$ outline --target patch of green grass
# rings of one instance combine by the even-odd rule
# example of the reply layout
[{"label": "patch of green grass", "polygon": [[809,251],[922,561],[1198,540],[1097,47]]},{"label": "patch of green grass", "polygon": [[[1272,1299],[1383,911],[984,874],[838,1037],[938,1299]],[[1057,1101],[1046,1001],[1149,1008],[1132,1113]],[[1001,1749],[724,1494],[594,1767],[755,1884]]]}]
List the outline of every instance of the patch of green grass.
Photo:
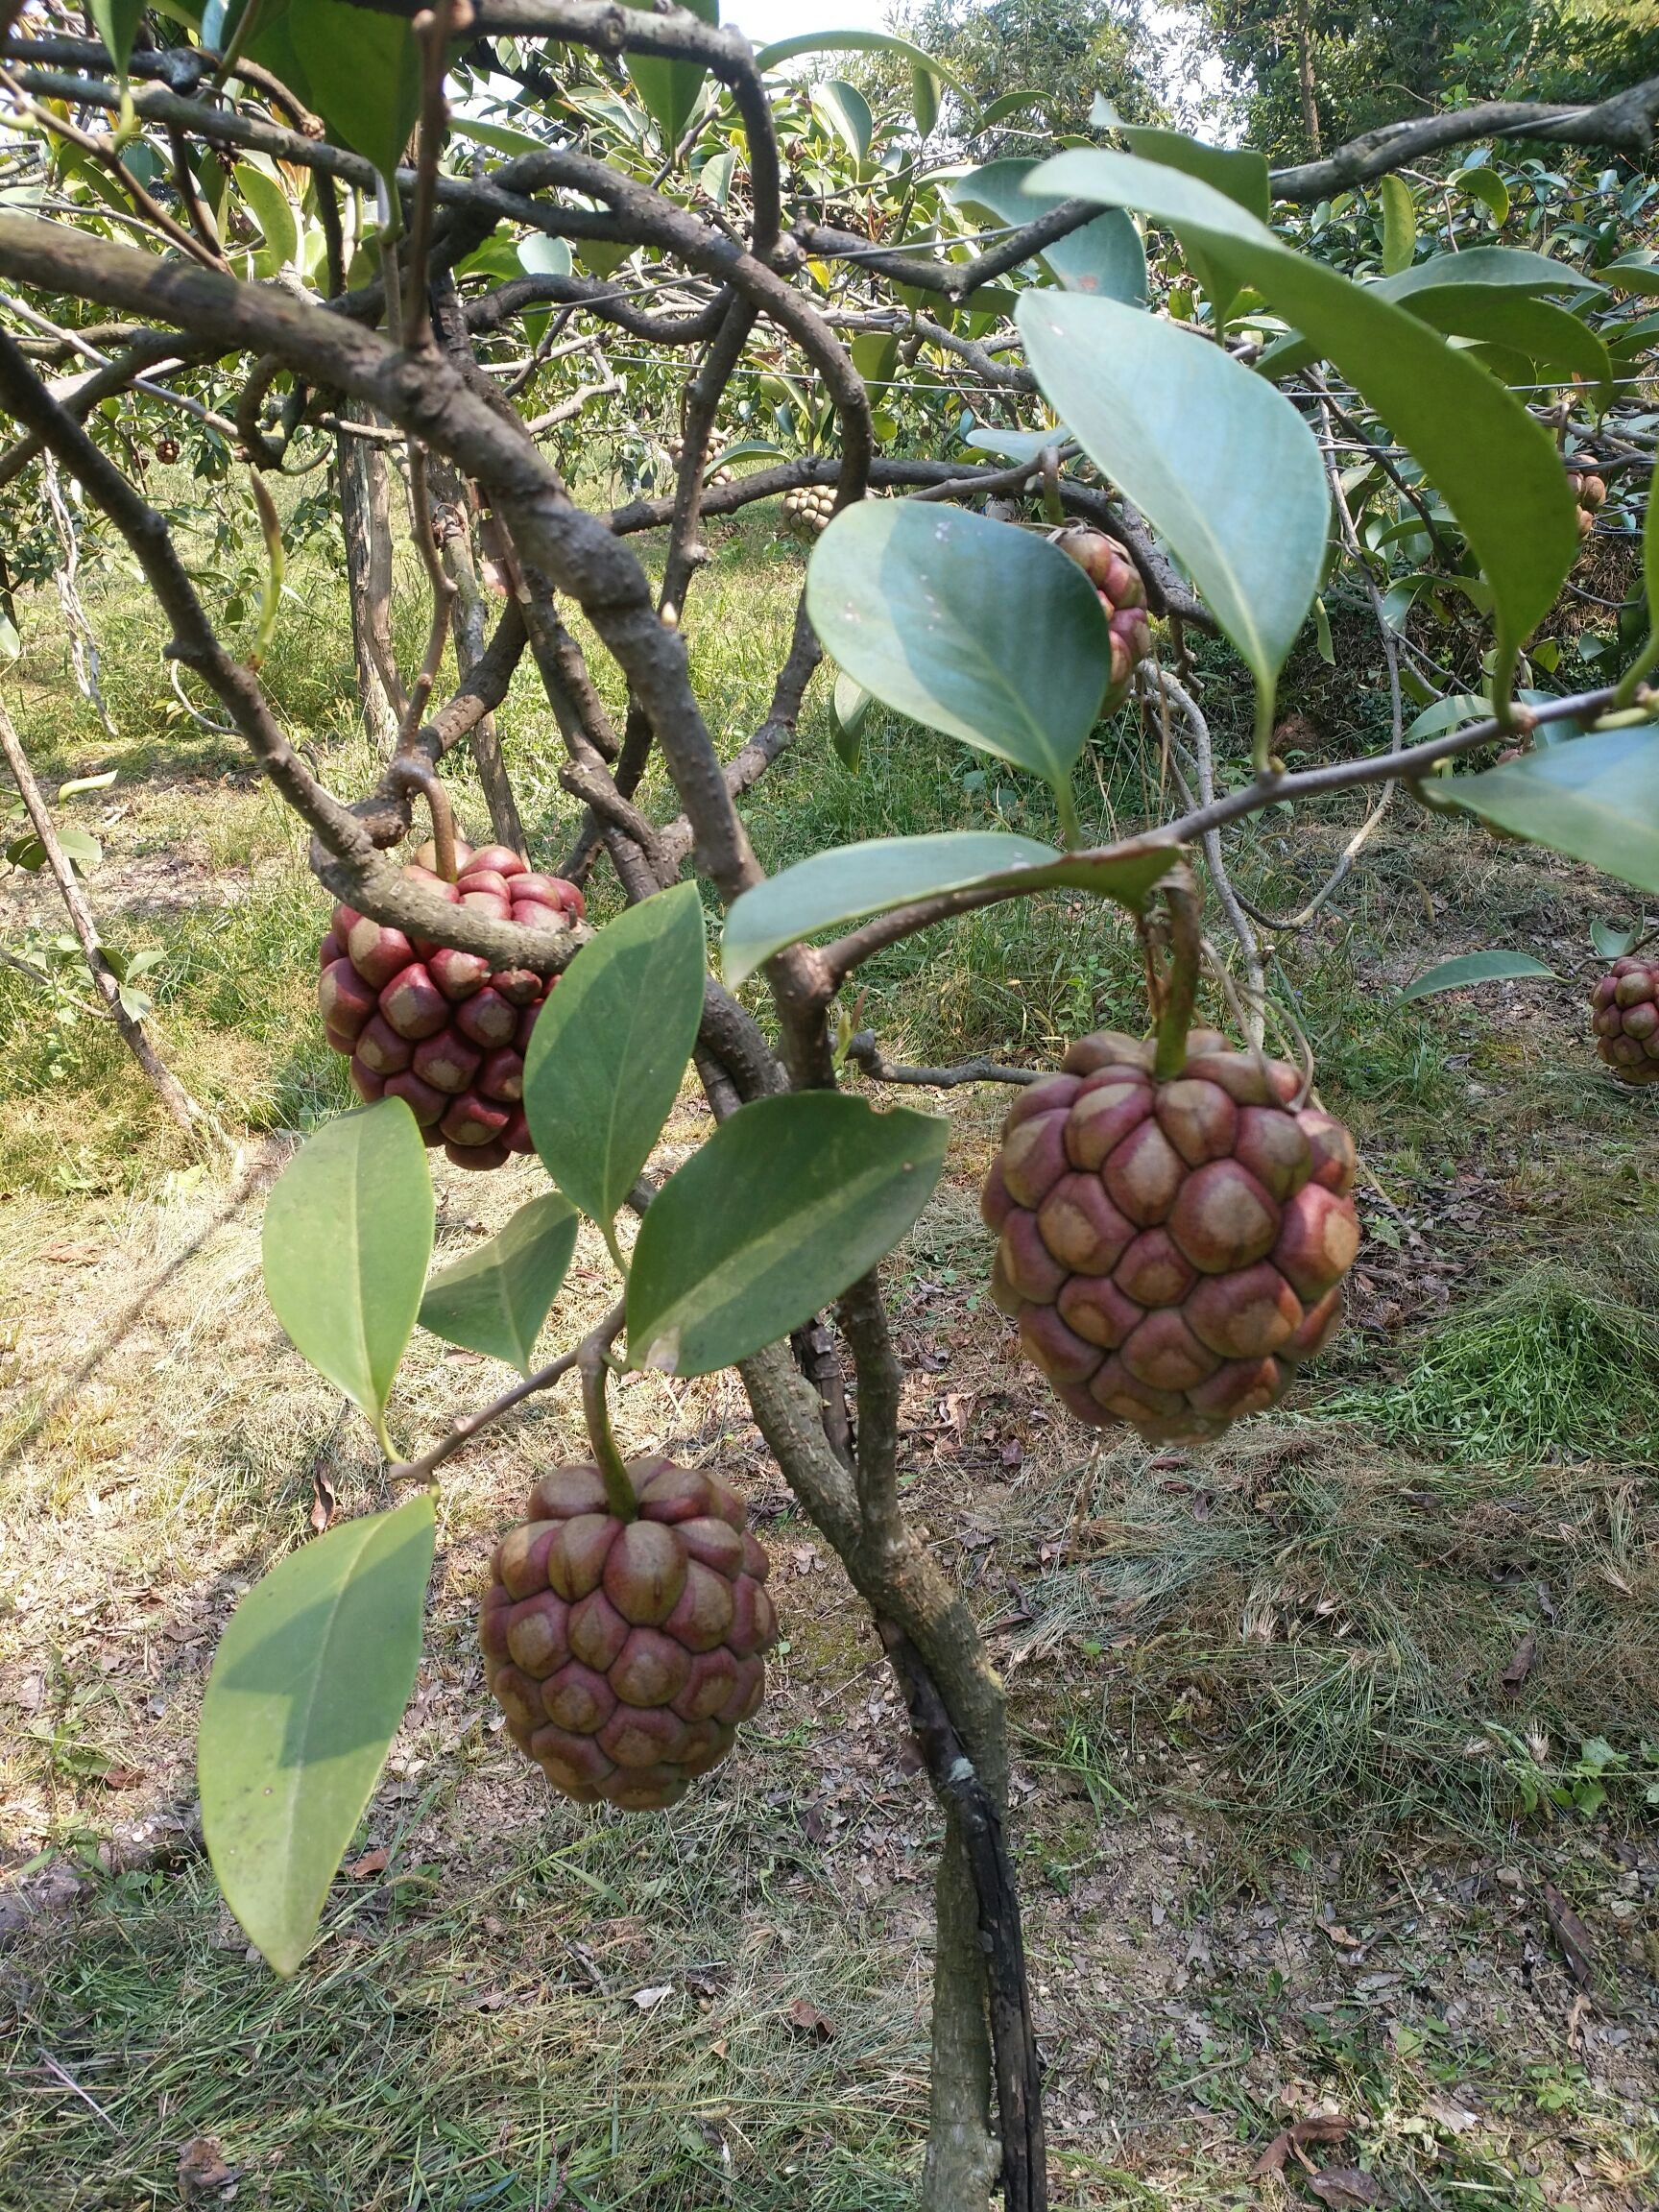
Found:
[{"label": "patch of green grass", "polygon": [[1397,1381],[1340,1387],[1319,1405],[1321,1417],[1363,1421],[1383,1437],[1465,1463],[1527,1467],[1572,1455],[1636,1467],[1659,1464],[1659,1324],[1651,1305],[1642,1309],[1595,1285],[1587,1272],[1546,1263],[1442,1324],[1411,1349]]}]

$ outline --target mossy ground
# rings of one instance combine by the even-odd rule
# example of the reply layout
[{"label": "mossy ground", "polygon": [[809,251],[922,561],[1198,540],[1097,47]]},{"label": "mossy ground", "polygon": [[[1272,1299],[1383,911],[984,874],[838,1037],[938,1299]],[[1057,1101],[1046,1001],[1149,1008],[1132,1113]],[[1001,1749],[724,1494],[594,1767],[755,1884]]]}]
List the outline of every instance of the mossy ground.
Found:
[{"label": "mossy ground", "polygon": [[[307,1010],[322,910],[297,831],[234,752],[175,707],[148,615],[114,588],[94,603],[117,742],[73,701],[50,621],[28,622],[18,723],[46,781],[118,766],[114,787],[66,804],[107,847],[88,895],[118,945],[157,948],[156,1035],[231,1147],[204,1164],[184,1152],[110,1035],[0,969],[0,1847],[12,1879],[0,1911],[0,2204],[118,2211],[178,2202],[180,2152],[216,2137],[243,2205],[854,2212],[905,2203],[925,2128],[928,1883],[936,1825],[883,1665],[830,1553],[792,1513],[730,1375],[689,1385],[638,1377],[620,1395],[624,1439],[717,1464],[751,1496],[773,1548],[784,1637],[769,1703],[732,1762],[663,1821],[553,1803],[490,1723],[470,1627],[490,1544],[538,1467],[577,1446],[575,1405],[555,1392],[450,1464],[426,1654],[415,1701],[311,1960],[284,1985],[248,1955],[193,1840],[193,1719],[217,1634],[239,1590],[304,1533],[319,1477],[351,1513],[379,1495],[370,1437],[285,1346],[259,1288],[257,1215],[298,1135],[347,1098]],[[1260,2152],[1294,2118],[1334,2113],[1351,2130],[1313,2163],[1364,2168],[1386,2205],[1640,2212],[1659,2186],[1653,2109],[1659,1967],[1659,1551],[1652,1534],[1659,1424],[1659,1096],[1623,1093],[1594,1067],[1583,1029],[1588,915],[1621,921],[1616,894],[1562,861],[1420,817],[1404,802],[1349,886],[1284,957],[1276,986],[1319,1052],[1323,1094],[1362,1140],[1367,1230],[1349,1331],[1284,1408],[1202,1457],[1094,1443],[1043,1399],[987,1302],[974,1189],[995,1139],[997,1098],[954,1094],[948,1180],[889,1272],[904,1362],[905,1502],[970,1595],[1009,1685],[1018,1748],[1014,1832],[1027,1900],[1058,2206],[1192,2207],[1304,2201],[1302,2166],[1253,2178]],[[896,1058],[1045,1057],[1085,1025],[1137,1022],[1134,946],[1110,916],[1063,897],[992,911],[888,954],[868,973],[861,1013]],[[769,866],[842,839],[983,823],[1051,831],[1044,794],[948,745],[877,718],[855,779],[830,751],[820,679],[797,745],[747,807]],[[759,722],[800,568],[757,522],[722,535],[694,606],[693,662],[723,747]],[[302,562],[270,672],[279,706],[342,789],[365,781],[334,583]],[[1268,908],[1295,903],[1358,818],[1340,804],[1313,822],[1239,831],[1238,873]],[[538,856],[555,862],[575,819],[554,778],[550,721],[522,676],[501,720]],[[410,1444],[499,1384],[493,1366],[421,1339],[398,1389],[393,1432]],[[1398,986],[1445,953],[1495,942],[1538,952],[1562,979],[1399,1007]],[[458,1253],[538,1187],[522,1165],[479,1180],[440,1167],[441,1249]],[[1152,796],[1129,725],[1104,734],[1083,784],[1093,821],[1131,823]],[[582,1243],[549,1341],[609,1302],[603,1249]],[[8,946],[60,930],[45,885],[0,882]],[[1568,1975],[1547,1892],[1589,1932],[1589,1987]],[[687,1095],[669,1144],[705,1126]],[[483,818],[458,763],[462,815]]]}]

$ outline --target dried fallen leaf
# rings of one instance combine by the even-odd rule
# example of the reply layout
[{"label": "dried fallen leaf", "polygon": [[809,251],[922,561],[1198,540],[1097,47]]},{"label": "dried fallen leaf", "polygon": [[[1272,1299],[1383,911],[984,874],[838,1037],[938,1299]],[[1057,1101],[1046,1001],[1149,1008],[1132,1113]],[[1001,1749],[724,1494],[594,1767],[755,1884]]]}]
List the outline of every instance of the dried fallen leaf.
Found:
[{"label": "dried fallen leaf", "polygon": [[1289,2155],[1306,2144],[1339,2141],[1352,2131],[1353,2124],[1340,2116],[1309,2117],[1295,2122],[1273,2139],[1251,2169],[1251,2178],[1262,2178],[1271,2174],[1282,2173]]},{"label": "dried fallen leaf", "polygon": [[189,2140],[180,2152],[177,2174],[180,2200],[187,2205],[201,2196],[226,2189],[237,2179],[237,2171],[225,2162],[220,2142],[211,2136],[198,2136]]},{"label": "dried fallen leaf", "polygon": [[1595,1960],[1594,1945],[1587,1930],[1554,1886],[1547,1883],[1544,1888],[1545,1907],[1551,1929],[1572,1979],[1579,1988],[1588,1991],[1593,1984]]},{"label": "dried fallen leaf", "polygon": [[326,1530],[333,1519],[337,1506],[337,1497],[333,1480],[319,1467],[313,1471],[313,1503],[309,1517],[309,1524],[314,1532],[321,1533]]},{"label": "dried fallen leaf", "polygon": [[633,1993],[632,2002],[644,2012],[654,2009],[672,1994],[673,1984],[644,1987]]},{"label": "dried fallen leaf", "polygon": [[1358,2212],[1358,2208],[1382,2206],[1387,2200],[1382,2188],[1374,2178],[1358,2168],[1333,2168],[1314,2176],[1309,2181],[1310,2192],[1322,2202],[1334,2208],[1336,2212]]},{"label": "dried fallen leaf", "polygon": [[834,2030],[831,2024],[819,2008],[804,1996],[795,2000],[786,2010],[785,2018],[793,2029],[821,2042],[827,2042],[833,2038]]},{"label": "dried fallen leaf", "polygon": [[1503,1688],[1512,1695],[1518,1692],[1527,1679],[1535,1661],[1537,1647],[1537,1636],[1529,1630],[1520,1641],[1510,1661],[1501,1678]]},{"label": "dried fallen leaf", "polygon": [[100,1778],[106,1788],[118,1791],[132,1790],[141,1786],[148,1778],[145,1770],[124,1766],[111,1766]]},{"label": "dried fallen leaf", "polygon": [[88,1240],[60,1242],[46,1248],[40,1257],[60,1264],[81,1266],[94,1264],[103,1257],[107,1248],[99,1242]]},{"label": "dried fallen leaf", "polygon": [[365,1880],[384,1872],[389,1863],[390,1852],[383,1846],[371,1851],[349,1864],[347,1870],[349,1876],[355,1880]]},{"label": "dried fallen leaf", "polygon": [[1463,2133],[1479,2125],[1478,2115],[1439,2095],[1431,2095],[1425,2100],[1424,2112],[1438,2127],[1455,2135]]}]

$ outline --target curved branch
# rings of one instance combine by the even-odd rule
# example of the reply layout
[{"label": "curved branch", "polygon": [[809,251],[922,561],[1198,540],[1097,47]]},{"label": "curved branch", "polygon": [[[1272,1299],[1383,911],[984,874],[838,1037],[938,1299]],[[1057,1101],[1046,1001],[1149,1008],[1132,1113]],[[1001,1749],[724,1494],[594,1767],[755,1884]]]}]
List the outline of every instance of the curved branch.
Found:
[{"label": "curved branch", "polygon": [[1488,102],[1438,115],[1384,126],[1357,137],[1324,159],[1273,171],[1270,181],[1275,198],[1302,204],[1315,202],[1455,145],[1489,137],[1525,137],[1552,142],[1605,147],[1641,160],[1651,149],[1659,115],[1659,79],[1650,78],[1594,106],[1552,105],[1523,102]]}]

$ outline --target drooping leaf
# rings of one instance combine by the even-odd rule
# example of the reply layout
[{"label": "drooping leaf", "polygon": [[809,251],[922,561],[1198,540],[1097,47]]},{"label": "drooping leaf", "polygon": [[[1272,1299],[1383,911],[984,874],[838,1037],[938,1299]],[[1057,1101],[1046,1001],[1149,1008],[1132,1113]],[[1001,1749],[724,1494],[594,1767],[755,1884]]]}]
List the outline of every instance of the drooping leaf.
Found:
[{"label": "drooping leaf", "polygon": [[[637,54],[626,57],[629,75],[660,131],[665,150],[676,148],[694,115],[707,75],[705,68],[691,61]],[[719,24],[719,0],[684,0],[685,7],[708,24]],[[626,0],[627,5],[650,10],[652,0]]]},{"label": "drooping leaf", "polygon": [[425,1491],[394,1510],[346,1522],[284,1558],[242,1598],[219,1643],[204,1695],[197,1742],[204,1837],[227,1904],[277,1974],[294,1974],[315,1934],[331,1880],[369,1800],[413,1689],[421,1647],[423,1599],[435,1550],[435,1499]]},{"label": "drooping leaf", "polygon": [[807,573],[807,609],[819,637],[842,669],[881,702],[912,718],[1045,777],[1061,792],[1095,722],[1110,678],[1110,635],[1098,596],[1075,564],[1044,538],[969,512],[905,500],[861,502],[836,516],[814,548]]},{"label": "drooping leaf", "polygon": [[705,1374],[743,1359],[802,1325],[876,1264],[911,1228],[937,1181],[950,1133],[946,1120],[901,1108],[878,1114],[866,1101],[836,1093],[808,1092],[757,1100],[733,1113],[662,1187],[642,1219],[627,1292],[629,1361],[686,1376]]},{"label": "drooping leaf", "polygon": [[1325,601],[1322,596],[1314,598],[1314,614],[1317,647],[1321,657],[1329,665],[1334,665],[1336,658]]},{"label": "drooping leaf", "polygon": [[734,989],[779,950],[818,931],[945,894],[1009,887],[1034,891],[1064,886],[1109,898],[1137,911],[1174,860],[1173,847],[1146,839],[1101,858],[1061,854],[1036,840],[995,832],[955,832],[878,840],[828,850],[793,866],[740,896],[728,913],[721,948],[725,980]]},{"label": "drooping leaf", "polygon": [[[1330,525],[1330,496],[1323,464],[1311,430],[1285,396],[1198,335],[1111,302],[1033,291],[1021,298],[1016,320],[1043,392],[1093,459],[1171,544],[1256,679],[1263,715],[1270,717],[1277,674],[1309,611],[1321,575]],[[1239,470],[1238,455],[1252,454],[1252,469]]]},{"label": "drooping leaf", "polygon": [[296,1349],[371,1419],[385,1444],[384,1409],[420,1308],[433,1238],[434,1207],[425,1148],[413,1115],[402,1099],[387,1098],[323,1126],[301,1146],[269,1194],[262,1230],[263,1276],[273,1310]]},{"label": "drooping leaf", "polygon": [[1409,185],[1399,175],[1390,173],[1382,179],[1380,188],[1383,218],[1381,261],[1384,276],[1393,276],[1409,268],[1414,256],[1417,233],[1417,210]]},{"label": "drooping leaf", "polygon": [[1409,296],[1408,310],[1440,331],[1484,340],[1511,349],[1541,370],[1560,372],[1562,382],[1575,376],[1598,388],[1598,403],[1605,408],[1614,399],[1613,373],[1605,343],[1579,317],[1544,299],[1513,287],[1442,285]]},{"label": "drooping leaf", "polygon": [[[1549,611],[1577,553],[1575,507],[1551,436],[1505,388],[1383,296],[1385,284],[1402,285],[1417,269],[1375,286],[1357,286],[1328,267],[1291,251],[1236,204],[1201,182],[1123,155],[1078,148],[1044,163],[1033,181],[1043,188],[1136,205],[1201,242],[1301,330],[1358,388],[1370,407],[1420,462],[1460,524],[1496,594],[1497,690],[1507,692],[1522,640]],[[1507,253],[1506,248],[1483,248],[1455,257],[1460,262]]]},{"label": "drooping leaf", "polygon": [[1499,228],[1507,220],[1510,204],[1510,195],[1503,179],[1492,168],[1483,165],[1463,170],[1449,180],[1452,186],[1477,200],[1486,206]]},{"label": "drooping leaf", "polygon": [[843,51],[888,52],[924,70],[960,94],[966,91],[955,72],[911,41],[894,34],[867,29],[809,31],[775,41],[760,49],[756,56],[757,66],[764,72],[804,54]]},{"label": "drooping leaf", "polygon": [[1415,293],[1450,284],[1463,286],[1479,284],[1533,293],[1595,291],[1602,287],[1573,265],[1531,250],[1490,245],[1435,255],[1364,289],[1397,302]]},{"label": "drooping leaf", "polygon": [[250,49],[256,58],[269,61],[322,118],[333,135],[371,161],[382,175],[390,177],[398,166],[420,110],[421,54],[407,18],[351,5],[349,0],[289,0],[278,13],[263,11]]},{"label": "drooping leaf", "polygon": [[[57,830],[58,842],[75,876],[88,875],[102,863],[103,854],[101,843],[88,832],[73,825],[60,825]],[[11,865],[37,873],[47,865],[46,849],[40,840],[31,829],[12,838],[4,848],[4,856]]]},{"label": "drooping leaf", "polygon": [[112,60],[119,82],[124,85],[127,82],[130,59],[137,29],[143,13],[143,0],[87,0],[87,11],[98,34]]},{"label": "drooping leaf", "polygon": [[980,110],[975,126],[975,133],[979,134],[1010,116],[1043,104],[1046,96],[1041,89],[1028,86],[1014,89],[996,98]]},{"label": "drooping leaf", "polygon": [[1158,128],[1118,125],[1119,131],[1135,155],[1196,177],[1230,198],[1263,224],[1269,220],[1271,210],[1270,172],[1265,156],[1254,150],[1218,147],[1179,132]]},{"label": "drooping leaf", "polygon": [[1589,926],[1589,935],[1593,949],[1600,959],[1611,961],[1623,957],[1630,952],[1645,934],[1645,921],[1639,921],[1626,929],[1615,929],[1597,918],[1592,918]]},{"label": "drooping leaf", "polygon": [[236,164],[235,177],[237,185],[258,224],[265,243],[254,258],[254,274],[265,278],[275,277],[298,258],[300,240],[299,228],[293,205],[280,183],[249,161]]},{"label": "drooping leaf", "polygon": [[[1144,247],[1133,221],[1120,209],[1112,209],[1043,250],[1041,257],[1065,289],[1118,299],[1133,305],[1144,305],[1148,294]],[[1038,202],[1022,188],[1038,164],[1032,159],[1002,158],[971,171],[952,184],[950,194],[954,204],[982,209],[998,222],[1021,227],[1032,223],[1058,201]]]},{"label": "drooping leaf", "polygon": [[1415,978],[1400,995],[1402,1002],[1486,982],[1508,979],[1554,978],[1555,972],[1530,956],[1493,950],[1454,957],[1435,965]]},{"label": "drooping leaf", "polygon": [[830,134],[838,139],[860,167],[868,157],[874,131],[874,118],[867,100],[857,88],[843,81],[831,80],[812,85],[809,97],[813,112]]},{"label": "drooping leaf", "polygon": [[497,1234],[430,1280],[418,1314],[421,1325],[447,1341],[505,1361],[528,1376],[534,1344],[566,1274],[575,1244],[579,1215],[557,1192],[548,1192],[521,1206]]},{"label": "drooping leaf", "polygon": [[639,1174],[674,1103],[701,1022],[706,971],[702,911],[695,883],[686,882],[626,910],[580,950],[539,1013],[525,1060],[524,1108],[541,1160],[568,1198],[607,1230]]},{"label": "drooping leaf", "polygon": [[843,671],[837,671],[832,688],[830,703],[831,737],[837,756],[850,773],[857,773],[861,762],[863,728],[873,702],[871,694]]},{"label": "drooping leaf", "polygon": [[911,108],[919,138],[925,140],[929,137],[937,123],[940,106],[940,81],[930,69],[914,62],[910,64]]},{"label": "drooping leaf", "polygon": [[1537,751],[1478,774],[1454,778],[1426,788],[1428,797],[1454,805],[1510,833],[1586,862],[1646,892],[1659,892],[1659,730],[1649,725],[1600,732]]}]

